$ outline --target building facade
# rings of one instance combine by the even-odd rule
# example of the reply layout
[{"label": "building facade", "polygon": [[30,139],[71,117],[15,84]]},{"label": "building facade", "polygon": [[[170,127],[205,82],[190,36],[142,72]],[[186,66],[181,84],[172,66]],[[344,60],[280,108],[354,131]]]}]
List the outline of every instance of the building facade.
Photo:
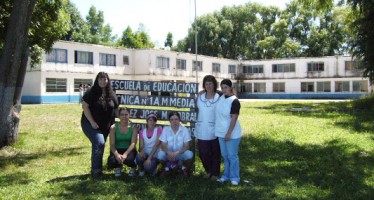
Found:
[{"label": "building facade", "polygon": [[107,72],[111,79],[124,80],[193,82],[200,82],[200,90],[202,80],[205,75],[214,75],[219,81],[225,78],[231,79],[234,83],[239,98],[286,98],[290,99],[319,98],[340,99],[355,98],[372,93],[372,89],[367,78],[362,78],[362,73],[357,66],[357,62],[348,56],[338,56],[311,58],[298,58],[263,60],[247,60],[243,61],[219,58],[193,54],[153,49],[136,49],[118,48],[89,44],[61,41],[54,43],[52,51],[44,54],[41,66],[34,68],[28,67],[26,74],[22,95],[22,103],[63,103],[79,101],[79,87],[81,83],[92,84],[97,73],[101,71]]}]

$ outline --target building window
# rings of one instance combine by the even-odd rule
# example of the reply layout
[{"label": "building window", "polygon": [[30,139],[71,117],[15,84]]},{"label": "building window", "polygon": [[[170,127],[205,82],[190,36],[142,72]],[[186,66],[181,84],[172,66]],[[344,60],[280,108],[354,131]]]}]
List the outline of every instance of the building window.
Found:
[{"label": "building window", "polygon": [[75,63],[84,64],[91,64],[92,66],[93,62],[93,52],[76,51],[75,52]]},{"label": "building window", "polygon": [[273,92],[285,92],[285,83],[273,83]]},{"label": "building window", "polygon": [[79,92],[79,86],[80,84],[87,85],[91,85],[91,87],[93,83],[92,79],[74,79],[74,92]]},{"label": "building window", "polygon": [[125,65],[129,65],[129,56],[123,56],[123,64]]},{"label": "building window", "polygon": [[335,92],[349,92],[349,86],[350,86],[348,81],[338,81],[336,82],[335,83]]},{"label": "building window", "polygon": [[272,67],[272,71],[273,73],[284,72],[295,72],[295,65],[294,63],[290,63],[288,64],[273,64]]},{"label": "building window", "polygon": [[317,82],[317,92],[331,92],[331,82]]},{"label": "building window", "polygon": [[197,67],[198,70],[197,71],[203,71],[202,70],[202,61],[196,61],[198,62],[194,61],[193,61],[192,65],[193,63],[193,71],[196,71],[196,67]]},{"label": "building window", "polygon": [[236,65],[229,65],[229,71],[228,69],[229,73],[234,74],[236,73]]},{"label": "building window", "polygon": [[100,58],[100,65],[107,66],[116,66],[116,55],[114,54],[109,54],[101,53],[99,54]]},{"label": "building window", "polygon": [[307,71],[310,72],[319,72],[324,71],[324,63],[322,62],[310,62],[312,63],[307,63]]},{"label": "building window", "polygon": [[157,57],[157,68],[168,69],[169,69],[169,58],[165,57]]},{"label": "building window", "polygon": [[301,85],[301,92],[314,92],[314,82],[302,82]]},{"label": "building window", "polygon": [[263,73],[263,65],[248,65],[246,66],[242,66],[242,72],[246,74],[261,73]]},{"label": "building window", "polygon": [[240,92],[245,93],[252,93],[252,83],[242,83],[240,86]]},{"label": "building window", "polygon": [[176,68],[179,70],[184,70],[185,72],[186,68],[186,60],[182,59],[177,59],[176,62]]},{"label": "building window", "polygon": [[46,92],[66,92],[67,90],[67,79],[57,78],[46,78]]},{"label": "building window", "polygon": [[345,71],[358,71],[359,69],[359,62],[357,61],[345,61]]},{"label": "building window", "polygon": [[220,64],[218,63],[212,63],[212,72],[220,72]]},{"label": "building window", "polygon": [[46,62],[63,63],[67,63],[67,50],[65,49],[53,49],[48,53],[46,55]]},{"label": "building window", "polygon": [[266,83],[254,83],[254,91],[252,92],[257,93],[266,93]]},{"label": "building window", "polygon": [[368,82],[366,81],[353,81],[353,92],[368,92]]}]

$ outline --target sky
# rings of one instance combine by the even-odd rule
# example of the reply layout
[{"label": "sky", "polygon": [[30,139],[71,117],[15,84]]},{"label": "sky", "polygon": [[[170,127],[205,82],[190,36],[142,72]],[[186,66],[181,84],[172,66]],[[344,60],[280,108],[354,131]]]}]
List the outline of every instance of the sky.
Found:
[{"label": "sky", "polygon": [[105,24],[109,24],[112,29],[112,34],[121,37],[123,31],[129,26],[134,31],[138,30],[139,24],[142,23],[146,28],[147,32],[150,37],[152,42],[158,47],[163,47],[168,33],[171,32],[173,36],[174,45],[180,40],[187,36],[188,31],[195,17],[195,1],[196,1],[196,16],[198,17],[208,13],[221,10],[223,6],[243,5],[248,2],[255,2],[266,6],[273,5],[283,9],[290,0],[74,0],[70,0],[78,9],[83,19],[85,19],[91,6],[95,6],[97,10],[103,11],[104,15]]}]

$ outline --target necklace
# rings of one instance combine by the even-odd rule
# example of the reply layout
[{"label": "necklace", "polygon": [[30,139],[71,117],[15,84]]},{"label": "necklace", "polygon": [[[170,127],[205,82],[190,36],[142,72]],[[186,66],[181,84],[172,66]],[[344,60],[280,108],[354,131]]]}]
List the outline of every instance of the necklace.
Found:
[{"label": "necklace", "polygon": [[204,99],[203,98],[201,94],[200,97],[200,101],[202,101],[205,105],[206,107],[210,107],[217,102],[218,102],[219,98],[216,98],[215,100],[215,95],[216,97],[215,93],[212,99],[207,99],[206,97],[206,93],[204,93]]}]

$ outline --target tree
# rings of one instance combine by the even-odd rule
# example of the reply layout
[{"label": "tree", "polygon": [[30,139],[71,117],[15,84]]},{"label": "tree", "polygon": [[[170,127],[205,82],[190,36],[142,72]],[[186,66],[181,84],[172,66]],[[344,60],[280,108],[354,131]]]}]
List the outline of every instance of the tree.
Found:
[{"label": "tree", "polygon": [[172,46],[173,48],[173,35],[170,31],[167,35],[167,37],[165,41],[164,46],[167,47],[167,46],[171,48]]},{"label": "tree", "polygon": [[33,0],[4,0],[0,2],[0,8],[1,12],[0,17],[0,43],[1,47],[0,58],[0,92],[2,95],[0,99],[0,128],[0,147],[12,144],[18,140],[18,135],[19,115],[21,108],[21,92],[26,71],[30,48],[36,45],[46,50],[50,49],[54,41],[62,37],[67,31],[67,26],[64,22],[67,16],[61,9],[63,6],[63,1],[55,0],[56,1]]},{"label": "tree", "polygon": [[129,25],[124,31],[123,30],[122,36],[119,42],[119,45],[122,46],[129,48],[133,48],[137,49],[142,48],[152,48],[155,46],[154,45],[150,40],[150,38],[147,33],[146,30],[145,26],[142,24],[140,24],[137,32],[134,33]]}]

